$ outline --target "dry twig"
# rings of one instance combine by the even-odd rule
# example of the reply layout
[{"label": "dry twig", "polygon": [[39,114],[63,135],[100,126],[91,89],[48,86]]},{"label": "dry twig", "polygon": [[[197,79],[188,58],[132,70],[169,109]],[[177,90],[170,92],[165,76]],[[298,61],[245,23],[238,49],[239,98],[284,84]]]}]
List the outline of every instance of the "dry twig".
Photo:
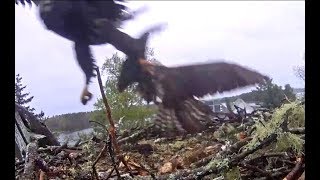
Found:
[{"label": "dry twig", "polygon": [[283,180],[295,180],[299,178],[303,172],[304,170],[304,166],[303,168],[304,162],[304,157],[299,158],[297,159],[297,163],[296,165],[291,171]]},{"label": "dry twig", "polygon": [[100,72],[98,67],[96,67],[98,81],[100,90],[103,100],[106,110],[107,118],[109,122],[110,126],[109,130],[108,131],[110,137],[111,143],[115,150],[116,155],[117,155],[119,160],[124,164],[126,168],[129,172],[132,175],[131,171],[123,157],[120,153],[120,149],[117,142],[115,132],[115,124],[112,118],[111,109],[108,103],[108,101],[105,95],[103,88]]}]

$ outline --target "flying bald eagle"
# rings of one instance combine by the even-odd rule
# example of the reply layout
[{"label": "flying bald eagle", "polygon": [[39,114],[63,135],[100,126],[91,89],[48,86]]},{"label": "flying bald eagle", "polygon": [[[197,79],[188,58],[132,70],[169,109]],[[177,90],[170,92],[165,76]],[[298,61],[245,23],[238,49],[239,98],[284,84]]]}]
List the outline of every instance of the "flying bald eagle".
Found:
[{"label": "flying bald eagle", "polygon": [[123,64],[118,83],[118,88],[121,93],[123,91],[129,86],[135,82],[138,82],[138,91],[145,100],[149,102],[152,101],[159,106],[159,111],[158,120],[160,116],[166,119],[170,116],[170,119],[179,123],[176,127],[180,126],[189,133],[193,133],[200,132],[205,129],[207,123],[201,123],[211,121],[212,112],[208,106],[193,97],[200,97],[209,94],[221,93],[227,91],[260,83],[264,83],[269,78],[253,70],[238,65],[225,62],[217,62],[213,63],[189,65],[176,67],[164,67],[166,66],[151,63],[145,60],[135,61],[129,57]]},{"label": "flying bald eagle", "polygon": [[[144,54],[146,43],[149,33],[145,33],[138,39],[133,38],[119,30],[121,23],[127,20],[133,19],[142,10],[138,10],[130,13],[128,7],[120,3],[125,1],[123,0],[98,0],[100,1],[82,0],[67,1],[59,0],[32,0],[33,3],[39,7],[40,17],[48,29],[69,40],[74,42],[74,48],[77,60],[86,77],[84,90],[81,95],[81,100],[84,105],[91,99],[92,95],[88,90],[88,86],[90,82],[91,78],[95,76],[94,70],[95,64],[89,45],[99,45],[109,43],[119,50],[133,58],[140,58],[144,59]],[[16,5],[20,2],[24,6],[27,2],[32,6],[31,0],[15,0]]]}]

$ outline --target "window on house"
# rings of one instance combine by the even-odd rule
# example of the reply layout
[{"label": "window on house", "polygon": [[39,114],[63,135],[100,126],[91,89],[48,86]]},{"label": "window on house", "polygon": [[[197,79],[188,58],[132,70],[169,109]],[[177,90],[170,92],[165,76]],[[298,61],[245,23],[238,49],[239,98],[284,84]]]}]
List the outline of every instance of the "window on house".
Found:
[{"label": "window on house", "polygon": [[219,105],[214,105],[214,111],[216,112],[220,112],[221,110],[221,106]]}]

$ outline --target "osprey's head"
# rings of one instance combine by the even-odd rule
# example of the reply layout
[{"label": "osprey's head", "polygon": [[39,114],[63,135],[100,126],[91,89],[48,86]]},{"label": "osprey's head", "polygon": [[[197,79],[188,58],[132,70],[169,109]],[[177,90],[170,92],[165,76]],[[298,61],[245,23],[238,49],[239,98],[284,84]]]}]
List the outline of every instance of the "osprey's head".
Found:
[{"label": "osprey's head", "polygon": [[[152,27],[142,34],[138,40],[140,46],[135,53],[127,54],[127,58],[125,62],[123,63],[119,78],[118,79],[118,92],[122,92],[131,85],[135,83],[136,81],[138,84],[138,90],[145,92],[142,94],[148,94],[148,97],[154,92],[154,88],[152,84],[152,77],[151,77],[149,72],[145,68],[153,67],[148,65],[148,61],[146,59],[146,45],[150,34],[159,31],[161,31],[165,26],[164,24],[160,24]],[[144,93],[147,92],[149,93]]]},{"label": "osprey's head", "polygon": [[[148,61],[141,59],[137,61],[138,60],[134,60],[128,59],[123,63],[119,78],[118,79],[118,92],[122,92],[131,85],[135,83],[138,83],[137,88],[138,93],[148,102],[150,102],[153,100],[155,93],[155,88],[152,81],[152,77],[150,73],[146,67],[148,67],[149,63]],[[152,66],[151,63],[150,66]]]},{"label": "osprey's head", "polygon": [[119,78],[118,79],[118,88],[119,92],[123,92],[124,90],[135,82],[140,82],[138,81],[142,78],[140,77],[142,74],[141,67],[139,63],[140,60],[142,60],[146,59],[145,54],[147,41],[150,34],[149,30],[141,36],[138,40],[140,47],[138,48],[137,46],[137,52],[130,54],[127,55],[127,60],[123,63]]},{"label": "osprey's head", "polygon": [[128,58],[122,65],[120,75],[118,78],[118,91],[121,92],[122,92],[127,88],[134,83],[139,81],[141,74],[141,67],[138,62],[138,61],[134,59]]}]

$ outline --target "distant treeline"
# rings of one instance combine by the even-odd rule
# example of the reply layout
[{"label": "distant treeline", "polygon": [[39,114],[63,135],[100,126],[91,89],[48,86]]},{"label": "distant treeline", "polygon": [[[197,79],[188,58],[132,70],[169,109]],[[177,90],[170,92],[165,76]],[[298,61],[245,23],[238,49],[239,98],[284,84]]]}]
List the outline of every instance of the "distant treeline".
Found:
[{"label": "distant treeline", "polygon": [[49,118],[44,122],[51,131],[68,132],[78,131],[83,129],[90,128],[90,124],[89,122],[91,115],[94,112],[80,112],[76,113],[71,113],[59,115],[57,115]]},{"label": "distant treeline", "polygon": [[[213,100],[217,103],[222,103],[226,102],[226,99],[229,99],[231,102],[237,100],[239,98],[243,100],[248,103],[260,103],[260,95],[258,91],[250,91],[252,92],[243,93],[239,95],[236,96],[226,97]],[[294,88],[292,89],[294,94],[301,92],[304,92],[304,88]]]},{"label": "distant treeline", "polygon": [[213,100],[217,103],[222,103],[226,102],[226,99],[228,99],[232,102],[238,99],[239,98],[243,100],[248,103],[257,103],[259,102],[258,97],[257,99],[258,93],[254,91],[252,92],[244,93],[236,96],[226,97]]},{"label": "distant treeline", "polygon": [[305,89],[303,88],[293,88],[293,92],[296,94],[297,93],[305,92]]},{"label": "distant treeline", "polygon": [[[90,128],[92,124],[89,123],[89,120],[93,119],[97,119],[97,112],[99,115],[99,111],[94,111],[90,112],[85,112],[71,113],[54,116],[46,120],[45,123],[51,131],[61,132],[61,131],[65,132],[69,132],[78,131],[84,129]],[[225,103],[227,98],[231,101],[234,101],[239,98],[243,100],[248,103],[254,102],[255,103],[261,103],[261,93],[260,95],[258,91],[252,91],[250,92],[241,94],[237,96],[234,96],[225,98],[215,99],[215,103]],[[299,92],[304,92],[304,88],[295,88],[289,89],[292,87],[288,86],[289,90],[295,94]],[[114,116],[122,116],[123,112],[117,112],[121,114],[117,114],[116,110],[113,115]],[[130,117],[132,114],[128,113],[127,112],[126,116]],[[102,112],[102,115],[100,112],[100,116],[104,116]],[[98,117],[99,120],[103,117]]]}]

